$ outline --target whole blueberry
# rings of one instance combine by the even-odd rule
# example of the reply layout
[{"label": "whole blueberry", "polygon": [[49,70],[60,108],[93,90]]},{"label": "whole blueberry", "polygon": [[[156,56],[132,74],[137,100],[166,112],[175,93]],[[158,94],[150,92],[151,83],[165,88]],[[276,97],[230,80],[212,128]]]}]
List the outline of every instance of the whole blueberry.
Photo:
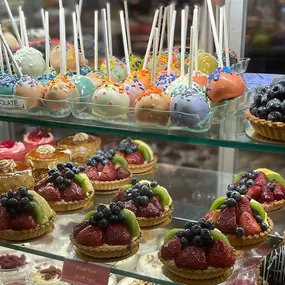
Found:
[{"label": "whole blueberry", "polygon": [[72,171],[70,170],[65,173],[65,178],[69,179],[73,179],[75,175],[76,174]]},{"label": "whole blueberry", "polygon": [[111,215],[109,218],[109,223],[114,224],[115,224],[119,222],[119,219],[117,215]]},{"label": "whole blueberry", "polygon": [[232,197],[230,197],[234,199],[238,202],[239,202],[241,198],[241,194],[237,191],[233,191],[232,193]]},{"label": "whole blueberry", "polygon": [[256,182],[252,179],[248,179],[246,182],[246,185],[249,187],[254,185],[255,183]]},{"label": "whole blueberry", "polygon": [[248,187],[244,184],[242,185],[238,185],[236,190],[241,194],[244,194],[246,192],[247,188]]},{"label": "whole blueberry", "polygon": [[121,214],[118,214],[119,223],[124,224],[126,223],[126,216],[120,213]]},{"label": "whole blueberry", "polygon": [[261,226],[261,230],[263,231],[266,231],[268,229],[268,225],[266,223],[262,222],[260,226]]},{"label": "whole blueberry", "polygon": [[124,203],[121,201],[118,201],[116,204],[122,211],[125,207]]},{"label": "whole blueberry", "polygon": [[201,226],[197,225],[195,225],[191,227],[191,231],[196,235],[200,235],[201,231]]},{"label": "whole blueberry", "polygon": [[65,178],[64,180],[64,184],[67,186],[70,186],[72,182],[70,179]]},{"label": "whole blueberry", "polygon": [[227,197],[230,198],[232,197],[232,191],[227,191],[226,194]]},{"label": "whole blueberry", "polygon": [[23,211],[29,213],[31,213],[34,209],[34,205],[30,202],[28,203],[26,203],[23,207]]},{"label": "whole blueberry", "polygon": [[119,206],[115,205],[111,210],[112,214],[117,215],[119,214],[121,210]]},{"label": "whole blueberry", "polygon": [[103,228],[103,229],[108,227],[109,224],[107,219],[104,218],[102,219],[98,222],[98,226],[101,228]]},{"label": "whole blueberry", "polygon": [[55,172],[58,170],[55,169],[50,169],[48,172],[49,177],[50,176]]},{"label": "whole blueberry", "polygon": [[3,199],[2,197],[0,201],[2,206],[6,206],[8,201],[10,200],[6,197],[3,197]]},{"label": "whole blueberry", "polygon": [[260,215],[256,215],[255,218],[258,223],[261,223],[262,221],[262,217]]},{"label": "whole blueberry", "polygon": [[197,235],[193,237],[193,244],[197,246],[203,246],[204,242],[203,244],[203,238],[202,240],[201,235]]},{"label": "whole blueberry", "polygon": [[243,237],[245,234],[245,232],[243,228],[241,227],[237,227],[236,232],[236,236],[239,237]]},{"label": "whole blueberry", "polygon": [[64,178],[62,176],[58,176],[55,180],[56,183],[58,184],[62,184],[64,182]]},{"label": "whole blueberry", "polygon": [[81,166],[78,166],[79,171],[82,172],[86,169],[85,168],[83,165],[79,165]]},{"label": "whole blueberry", "polygon": [[268,113],[275,111],[280,111],[281,109],[281,101],[279,99],[273,98],[275,99],[272,99],[269,101],[268,102],[266,105],[266,106]]},{"label": "whole blueberry", "polygon": [[141,205],[142,203],[142,196],[139,196],[135,198],[135,202],[137,205]]},{"label": "whole blueberry", "polygon": [[226,206],[230,208],[231,207],[232,207],[236,206],[237,202],[234,198],[229,198],[227,199],[226,199],[224,203],[226,204]]},{"label": "whole blueberry", "polygon": [[249,179],[255,179],[255,178],[257,175],[257,173],[253,171],[254,172],[249,172],[247,175]]},{"label": "whole blueberry", "polygon": [[235,190],[235,185],[233,184],[229,184],[228,186],[228,190],[231,191]]},{"label": "whole blueberry", "polygon": [[225,204],[223,204],[218,208],[222,211],[227,208],[227,205]]},{"label": "whole blueberry", "polygon": [[265,93],[261,98],[261,105],[265,107],[268,101],[269,100],[267,95]]},{"label": "whole blueberry", "polygon": [[132,193],[128,193],[126,197],[126,199],[127,201],[132,200],[133,200],[133,198]]},{"label": "whole blueberry", "polygon": [[112,213],[111,209],[107,208],[105,208],[102,212],[105,218],[108,218]]},{"label": "whole blueberry", "polygon": [[196,224],[195,223],[190,221],[187,221],[184,226],[185,229],[191,229],[192,226]]},{"label": "whole blueberry", "polygon": [[182,231],[178,231],[176,234],[176,236],[180,238],[185,237],[185,231],[181,230]]},{"label": "whole blueberry", "polygon": [[73,162],[69,162],[67,163],[66,163],[65,167],[71,169],[74,167],[74,163]]},{"label": "whole blueberry", "polygon": [[23,187],[19,188],[19,191],[20,197],[26,197],[28,193],[28,189],[26,187]]},{"label": "whole blueberry", "polygon": [[63,163],[58,163],[57,165],[57,169],[61,171],[62,170],[67,166]]},{"label": "whole blueberry", "polygon": [[189,240],[187,241],[191,241],[192,240],[194,236],[193,232],[189,229],[188,229],[184,230],[184,232],[183,236],[184,236]]},{"label": "whole blueberry", "polygon": [[268,188],[273,191],[275,187],[275,184],[271,182],[270,181],[267,185]]},{"label": "whole blueberry", "polygon": [[136,177],[132,177],[131,182],[132,185],[136,185],[134,184],[138,183],[138,179]]},{"label": "whole blueberry", "polygon": [[148,205],[149,201],[149,198],[146,196],[142,196],[141,201],[141,205],[144,206]]},{"label": "whole blueberry", "polygon": [[140,196],[140,194],[139,190],[135,188],[135,190],[134,188],[131,192],[133,198],[135,198],[139,196]]},{"label": "whole blueberry", "polygon": [[10,189],[7,193],[8,198],[13,198],[13,191],[11,190]]},{"label": "whole blueberry", "polygon": [[268,114],[267,108],[264,106],[260,106],[257,110],[257,117],[259,117],[261,119],[266,119]]},{"label": "whole blueberry", "polygon": [[7,203],[7,206],[14,208],[17,208],[19,204],[18,200],[14,198],[10,198]]},{"label": "whole blueberry", "polygon": [[213,230],[215,228],[214,224],[210,221],[208,220],[206,223],[206,228],[210,230]]},{"label": "whole blueberry", "polygon": [[188,241],[186,237],[182,237],[180,240],[181,249],[182,248],[183,248],[187,246],[188,246],[189,242],[188,244]]},{"label": "whole blueberry", "polygon": [[102,212],[103,212],[103,210],[107,208],[106,205],[102,204],[98,206],[97,211]]},{"label": "whole blueberry", "polygon": [[275,122],[281,122],[282,118],[283,118],[282,114],[278,111],[272,111],[274,112],[270,112],[267,117],[267,120]]},{"label": "whole blueberry", "polygon": [[96,212],[93,217],[94,220],[98,221],[104,218],[104,214],[101,212]]},{"label": "whole blueberry", "polygon": [[55,171],[52,175],[52,178],[55,179],[59,176],[61,175],[59,171]]},{"label": "whole blueberry", "polygon": [[150,189],[147,193],[147,196],[150,200],[153,196],[153,191],[151,190]]},{"label": "whole blueberry", "polygon": [[206,224],[207,220],[203,218],[199,219],[198,224],[202,227],[200,228],[205,228],[206,226]]},{"label": "whole blueberry", "polygon": [[109,152],[112,156],[115,156],[116,152],[114,149],[110,149]]},{"label": "whole blueberry", "polygon": [[202,237],[206,237],[210,236],[210,231],[208,229],[204,228],[201,230],[201,237],[204,238]]},{"label": "whole blueberry", "polygon": [[80,172],[79,168],[77,167],[73,167],[72,170],[75,174],[79,174]]},{"label": "whole blueberry", "polygon": [[261,99],[264,93],[258,93],[254,98],[254,102],[256,106],[260,106],[261,104]]},{"label": "whole blueberry", "polygon": [[157,187],[158,186],[158,182],[156,181],[152,181],[150,184],[151,187]]},{"label": "whole blueberry", "polygon": [[66,183],[60,183],[62,184],[58,184],[59,191],[60,190],[64,190],[68,187],[64,184]]},{"label": "whole blueberry", "polygon": [[255,116],[257,116],[258,112],[258,107],[254,105],[253,104],[250,108],[250,113]]},{"label": "whole blueberry", "polygon": [[281,105],[281,111],[284,116],[285,114],[285,100],[284,100]]}]

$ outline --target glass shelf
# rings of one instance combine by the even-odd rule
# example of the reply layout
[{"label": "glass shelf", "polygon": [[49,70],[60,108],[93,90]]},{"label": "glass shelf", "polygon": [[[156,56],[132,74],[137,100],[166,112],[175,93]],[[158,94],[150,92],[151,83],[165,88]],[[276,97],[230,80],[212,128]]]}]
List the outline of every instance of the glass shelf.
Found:
[{"label": "glass shelf", "polygon": [[[173,228],[182,227],[185,219],[197,220],[205,215],[214,199],[225,192],[226,186],[221,183],[221,178],[231,180],[234,175],[211,171],[180,167],[161,163],[155,173],[145,175],[138,177],[141,179],[158,180],[160,184],[166,187],[172,196],[174,203],[174,216],[180,218],[174,218],[171,223],[166,227],[145,231],[143,233],[147,240],[140,245],[140,251],[134,256],[127,260],[105,265],[110,267],[112,273],[156,283],[168,285],[174,283],[162,275],[160,263],[155,261],[151,273],[150,272],[147,265],[141,266],[142,259],[148,255],[148,261],[157,256],[157,251],[163,241],[163,236],[168,228]],[[9,244],[11,243],[0,242],[0,246],[9,248],[45,257],[63,261],[66,258],[78,259],[69,240],[69,235],[75,225],[83,219],[85,212],[80,213],[62,214],[57,216],[54,231],[50,234],[30,242]],[[261,252],[268,252],[274,247],[278,246],[282,240],[278,233],[282,236],[285,229],[283,220],[285,209],[269,214],[275,224],[274,234],[263,245],[259,245],[260,252],[258,249],[244,251],[245,258],[257,258]],[[244,260],[240,259],[237,264],[237,270],[235,274],[243,270],[243,266]],[[95,196],[95,204],[99,201]]]}]

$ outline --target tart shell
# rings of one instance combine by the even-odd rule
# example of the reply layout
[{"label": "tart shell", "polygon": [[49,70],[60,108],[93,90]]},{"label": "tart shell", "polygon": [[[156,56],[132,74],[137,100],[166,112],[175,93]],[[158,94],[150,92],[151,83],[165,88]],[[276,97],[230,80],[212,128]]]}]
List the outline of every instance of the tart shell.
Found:
[{"label": "tart shell", "polygon": [[131,175],[128,177],[120,180],[112,181],[91,181],[92,185],[93,185],[93,189],[102,192],[100,191],[104,192],[116,190],[120,188],[126,184],[130,184],[132,176]]},{"label": "tart shell", "polygon": [[64,212],[73,211],[84,208],[88,205],[89,205],[92,200],[94,196],[94,192],[92,192],[89,196],[82,200],[76,201],[72,201],[68,202],[64,201],[52,202],[48,201],[49,204],[52,209],[57,212]]},{"label": "tart shell", "polygon": [[263,203],[262,205],[265,211],[267,212],[271,212],[279,210],[281,208],[285,205],[285,201],[283,198],[282,200],[270,202],[271,203]]},{"label": "tart shell", "polygon": [[263,232],[262,232],[259,234],[252,235],[246,236],[239,238],[234,235],[226,235],[230,242],[232,246],[246,246],[256,244],[263,241],[267,239],[269,233],[272,232],[274,225],[273,221],[268,217],[267,219],[269,224],[267,231]]},{"label": "tart shell", "polygon": [[46,223],[42,225],[38,226],[34,229],[18,231],[10,229],[6,230],[1,230],[0,233],[0,238],[1,240],[14,241],[23,241],[33,239],[41,236],[47,234],[52,231],[54,227],[54,223],[56,216],[55,211],[51,219]]},{"label": "tart shell", "polygon": [[156,165],[157,161],[157,157],[155,156],[154,155],[154,159],[150,162],[146,164],[139,164],[141,165],[134,164],[130,164],[128,165],[128,169],[134,174],[138,174],[147,172],[153,169]]},{"label": "tart shell", "polygon": [[259,118],[251,114],[249,110],[246,110],[245,113],[247,120],[249,120],[256,133],[266,138],[268,138],[274,140],[285,141],[285,123],[279,122],[274,122],[263,119],[259,119]]},{"label": "tart shell", "polygon": [[107,245],[90,247],[78,244],[75,239],[73,234],[70,234],[70,239],[73,244],[79,251],[85,255],[100,259],[117,258],[123,257],[131,254],[135,254],[138,250],[140,241],[141,239],[141,235],[138,237],[134,238],[130,244],[126,245],[117,245],[115,246]]}]

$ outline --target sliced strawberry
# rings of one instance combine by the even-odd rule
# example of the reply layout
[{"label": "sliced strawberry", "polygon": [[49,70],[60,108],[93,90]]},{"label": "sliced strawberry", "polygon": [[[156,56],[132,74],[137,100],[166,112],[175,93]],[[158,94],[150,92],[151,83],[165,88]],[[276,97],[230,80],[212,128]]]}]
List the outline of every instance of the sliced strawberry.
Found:
[{"label": "sliced strawberry", "polygon": [[79,244],[87,246],[102,246],[104,243],[104,233],[102,229],[98,227],[90,225],[82,230],[77,234],[76,240]]},{"label": "sliced strawberry", "polygon": [[112,224],[111,226],[110,224],[106,230],[106,240],[107,244],[112,245],[127,245],[131,243],[132,237],[128,230],[126,226],[121,224]]},{"label": "sliced strawberry", "polygon": [[195,246],[189,246],[185,248],[184,248],[180,254],[175,256],[174,259],[176,266],[180,268],[191,269],[197,270],[201,269],[202,270],[207,268],[207,262],[205,253],[203,249],[199,247]]},{"label": "sliced strawberry", "polygon": [[118,167],[120,168],[117,168],[117,179],[120,179],[118,180],[128,178],[130,175],[130,173],[128,169],[122,167]]},{"label": "sliced strawberry", "polygon": [[35,188],[34,186],[35,191],[37,191],[43,187],[48,183],[48,178],[43,178],[45,179],[42,179],[36,183]]},{"label": "sliced strawberry", "polygon": [[80,186],[75,183],[73,183],[63,191],[61,197],[62,195],[62,200],[63,198],[66,202],[73,201],[77,201],[82,200],[86,198],[86,194],[82,189]]},{"label": "sliced strawberry", "polygon": [[235,255],[232,249],[222,241],[220,240],[216,240],[212,246],[209,249],[207,253],[207,260],[208,266],[211,266],[216,268],[223,267],[227,267],[231,266],[235,263],[236,259]]},{"label": "sliced strawberry", "polygon": [[127,196],[127,192],[124,190],[120,190],[116,196],[114,197],[112,201],[114,202],[123,201],[123,202],[125,201]]},{"label": "sliced strawberry", "polygon": [[177,237],[175,237],[173,238],[162,246],[161,249],[161,256],[166,260],[172,260],[175,256],[180,255],[182,251],[180,243],[180,239]]},{"label": "sliced strawberry", "polygon": [[117,176],[116,169],[114,165],[112,164],[111,164],[104,166],[104,167],[100,175],[99,180],[102,181],[111,181],[116,180]]},{"label": "sliced strawberry", "polygon": [[57,187],[52,183],[47,183],[44,187],[40,188],[39,188],[38,192],[45,200],[50,201],[57,201],[61,200],[61,196],[59,191]]},{"label": "sliced strawberry", "polygon": [[1,207],[0,210],[0,230],[7,230],[9,227],[9,217],[7,209],[3,207]]},{"label": "sliced strawberry", "polygon": [[12,140],[6,140],[1,143],[0,144],[0,148],[12,148],[15,144],[16,143]]},{"label": "sliced strawberry", "polygon": [[89,221],[82,221],[82,222],[78,224],[74,227],[73,232],[75,238],[77,237],[78,233],[84,229],[89,226]]},{"label": "sliced strawberry", "polygon": [[35,141],[35,142],[40,140],[44,137],[46,138],[50,137],[49,133],[45,131],[46,130],[42,128],[38,128],[33,131],[29,133],[28,138],[30,140]]},{"label": "sliced strawberry", "polygon": [[273,191],[274,196],[275,200],[281,200],[285,199],[285,188],[280,184],[276,184]]},{"label": "sliced strawberry", "polygon": [[237,222],[236,218],[235,207],[231,207],[233,208],[225,208],[221,213],[215,225],[216,225],[217,228],[224,233],[233,234],[235,234],[237,226]]},{"label": "sliced strawberry", "polygon": [[143,155],[139,152],[138,151],[131,154],[127,154],[125,157],[125,158],[129,164],[143,164],[145,160],[144,159]]},{"label": "sliced strawberry", "polygon": [[239,226],[243,228],[246,236],[257,234],[258,234],[262,231],[261,230],[260,226],[252,215],[253,214],[251,214],[247,212],[243,212],[240,217],[239,220]]},{"label": "sliced strawberry", "polygon": [[216,223],[221,213],[221,210],[212,210],[214,211],[209,211],[205,216],[204,218],[207,220],[211,221],[212,223]]},{"label": "sliced strawberry", "polygon": [[261,186],[257,185],[253,185],[253,186],[248,187],[246,192],[245,194],[256,200],[258,200],[259,195],[261,190]]},{"label": "sliced strawberry", "polygon": [[102,172],[102,171],[104,167],[100,162],[97,166],[97,168],[98,172]]},{"label": "sliced strawberry", "polygon": [[24,230],[35,229],[37,226],[35,219],[30,214],[26,213],[23,212],[16,216],[10,218],[10,225],[11,229],[16,230]]},{"label": "sliced strawberry", "polygon": [[236,214],[237,220],[238,220],[241,214],[245,211],[246,211],[252,214],[252,209],[251,211],[250,203],[247,197],[245,196],[241,196],[241,198],[239,202],[237,203],[236,208]]},{"label": "sliced strawberry", "polygon": [[254,181],[255,181],[255,185],[264,186],[266,186],[269,181],[265,173],[261,172],[259,172],[255,178]]},{"label": "sliced strawberry", "polygon": [[99,174],[97,168],[94,166],[87,166],[85,170],[85,172],[90,180],[95,181],[99,180]]},{"label": "sliced strawberry", "polygon": [[161,211],[154,205],[150,203],[147,204],[149,205],[143,206],[139,206],[137,207],[137,211],[136,216],[139,217],[143,217],[147,218],[159,216],[161,215]]},{"label": "sliced strawberry", "polygon": [[137,209],[135,205],[134,206],[134,202],[131,200],[126,202],[125,203],[125,208],[131,211],[136,214],[137,213]]},{"label": "sliced strawberry", "polygon": [[258,202],[263,203],[267,203],[271,202],[275,200],[273,192],[265,185],[263,186],[262,186],[258,200]]},{"label": "sliced strawberry", "polygon": [[164,208],[160,202],[160,198],[155,196],[154,196],[150,199],[150,203],[151,203],[158,208],[160,212],[164,212]]}]

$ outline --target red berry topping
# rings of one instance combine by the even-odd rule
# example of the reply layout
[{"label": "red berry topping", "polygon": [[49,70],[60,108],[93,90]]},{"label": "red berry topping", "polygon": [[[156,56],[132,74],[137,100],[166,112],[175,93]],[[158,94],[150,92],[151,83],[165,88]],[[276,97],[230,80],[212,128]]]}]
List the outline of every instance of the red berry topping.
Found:
[{"label": "red berry topping", "polygon": [[235,263],[236,259],[235,254],[234,254],[232,249],[223,242],[219,240],[213,242],[215,243],[208,249],[207,256],[207,260],[208,266],[217,267],[215,268],[222,267],[227,267],[231,266]]},{"label": "red berry topping", "polygon": [[161,254],[162,258],[166,260],[170,260],[172,259],[176,256],[181,254],[182,248],[181,250],[180,239],[177,237],[175,237],[166,243],[162,245],[161,250]]},{"label": "red berry topping", "polygon": [[69,202],[70,201],[77,201],[82,200],[86,198],[86,194],[82,189],[80,186],[73,182],[72,182],[70,186],[65,189],[62,193],[62,197],[65,201]]},{"label": "red berry topping", "polygon": [[73,230],[73,234],[75,238],[76,238],[79,232],[80,232],[84,229],[90,225],[89,222],[90,221],[82,221],[82,222],[76,225]]},{"label": "red berry topping", "polygon": [[113,202],[124,201],[125,201],[127,196],[127,192],[124,190],[123,190],[119,191],[119,193],[113,198]]},{"label": "red berry topping", "polygon": [[37,225],[36,222],[32,216],[32,215],[23,212],[16,216],[10,218],[10,225],[11,229],[16,230],[24,230],[35,229]]},{"label": "red berry topping", "polygon": [[263,186],[262,186],[259,196],[258,202],[259,201],[261,203],[267,203],[271,202],[275,200],[273,192],[265,185]]},{"label": "red berry topping", "polygon": [[7,230],[9,227],[9,218],[7,209],[3,207],[1,207],[0,210],[0,230]]},{"label": "red berry topping", "polygon": [[99,174],[97,168],[94,166],[87,166],[85,170],[85,171],[87,175],[90,180],[94,181],[99,179]]},{"label": "red berry topping", "polygon": [[7,141],[3,141],[0,145],[0,148],[10,148],[14,147],[15,143],[13,140],[5,140]]},{"label": "red berry topping", "polygon": [[253,185],[253,186],[248,187],[246,194],[247,195],[256,200],[258,199],[261,189],[261,186],[257,185]]},{"label": "red berry topping", "polygon": [[127,245],[131,243],[132,237],[125,225],[119,224],[110,224],[106,230],[106,240],[107,244],[112,245]]},{"label": "red berry topping", "polygon": [[160,212],[164,212],[164,207],[161,205],[159,197],[154,196],[150,199],[150,203],[154,205]]},{"label": "red berry topping", "polygon": [[61,200],[61,196],[59,191],[57,187],[52,183],[47,183],[47,184],[39,188],[38,187],[38,192],[45,200],[50,201],[59,201]]},{"label": "red berry topping", "polygon": [[82,230],[77,234],[76,240],[79,244],[87,246],[102,246],[104,243],[104,233],[102,229],[101,228],[90,225]]},{"label": "red berry topping", "polygon": [[266,186],[269,181],[265,173],[261,172],[258,172],[257,176],[254,179],[255,185],[264,186]]},{"label": "red berry topping", "polygon": [[117,168],[117,179],[120,179],[118,180],[128,178],[130,175],[130,173],[128,169],[122,167],[118,167],[120,168]]},{"label": "red berry topping", "polygon": [[101,174],[99,178],[100,181],[111,181],[116,180],[117,176],[117,174],[115,166],[112,164],[111,164],[104,166],[104,168],[102,170]]},{"label": "red berry topping", "polygon": [[143,154],[137,151],[136,152],[129,154],[126,155],[125,158],[129,164],[143,164],[145,160],[144,159]]},{"label": "red berry topping", "polygon": [[211,221],[212,223],[216,223],[221,213],[221,210],[212,210],[214,211],[209,211],[205,216],[204,218],[207,220]]},{"label": "red berry topping", "polygon": [[139,217],[143,217],[147,218],[159,216],[161,215],[161,211],[154,205],[150,203],[145,206],[139,206],[137,207],[137,211],[136,216]]},{"label": "red berry topping", "polygon": [[232,208],[225,208],[221,213],[216,223],[216,227],[221,231],[224,233],[233,234],[237,233],[236,232],[237,222],[236,218],[235,207],[230,207]]},{"label": "red berry topping", "polygon": [[40,140],[45,137],[46,138],[48,138],[50,136],[48,132],[44,131],[46,130],[42,128],[37,128],[37,129],[29,133],[28,138],[30,140],[35,141],[35,142]]},{"label": "red berry topping", "polygon": [[236,206],[236,216],[238,220],[239,218],[244,211],[246,211],[252,214],[252,209],[251,211],[250,203],[247,197],[245,196],[241,196],[240,200],[239,201]]},{"label": "red berry topping", "polygon": [[133,201],[132,200],[128,200],[130,201],[125,202],[125,208],[131,211],[136,214],[137,212],[137,210],[136,206],[135,206]]},{"label": "red berry topping", "polygon": [[247,212],[243,212],[240,217],[239,222],[239,226],[243,228],[246,236],[251,235],[258,234],[262,231],[261,230],[260,226],[252,215],[253,214],[251,214]]},{"label": "red berry topping", "polygon": [[282,185],[278,184],[277,183],[274,187],[273,193],[276,200],[281,200],[285,199],[285,189]]}]

